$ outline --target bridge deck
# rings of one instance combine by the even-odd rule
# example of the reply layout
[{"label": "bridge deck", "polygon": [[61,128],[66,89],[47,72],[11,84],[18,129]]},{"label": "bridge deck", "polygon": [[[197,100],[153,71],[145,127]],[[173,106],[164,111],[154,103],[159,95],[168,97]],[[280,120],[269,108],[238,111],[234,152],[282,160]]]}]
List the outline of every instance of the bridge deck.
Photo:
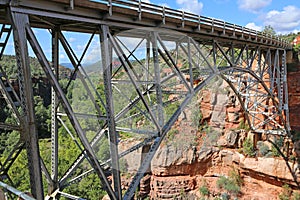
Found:
[{"label": "bridge deck", "polygon": [[[256,44],[277,48],[290,48],[290,44],[278,37],[269,36],[257,31],[237,25],[223,21],[172,9],[142,2],[130,0],[109,1],[99,0],[46,0],[35,1],[33,0],[24,0],[14,3],[10,3],[12,11],[27,13],[30,15],[31,26],[35,27],[50,28],[56,25],[60,26],[62,30],[67,30],[83,32],[90,32],[94,31],[97,24],[105,24],[110,26],[117,33],[121,31],[135,28],[148,27],[157,27],[170,29],[184,33],[199,41],[210,40],[216,38],[220,41],[221,37],[226,42],[230,43],[232,42],[244,44]],[[5,23],[9,23],[5,16],[4,9],[0,9],[0,22]],[[0,0],[0,6],[3,8],[10,6],[7,0]]]}]

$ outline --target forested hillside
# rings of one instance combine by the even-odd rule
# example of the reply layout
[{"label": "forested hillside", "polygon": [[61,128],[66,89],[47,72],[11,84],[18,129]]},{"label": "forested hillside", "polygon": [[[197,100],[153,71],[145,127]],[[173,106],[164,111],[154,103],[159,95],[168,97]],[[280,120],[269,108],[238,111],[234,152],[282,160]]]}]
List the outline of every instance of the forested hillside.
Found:
[{"label": "forested hillside", "polygon": [[[34,95],[35,110],[39,141],[41,155],[48,170],[51,170],[51,142],[50,138],[51,114],[51,87],[45,75],[36,58],[30,58],[30,63]],[[64,127],[60,125],[58,132],[59,136],[59,177],[62,177],[71,164],[70,160],[75,159],[81,152],[74,140],[69,134]],[[105,193],[102,189],[96,174],[91,174],[81,181],[66,188],[64,192],[70,193],[74,195],[83,196],[89,199],[100,199]],[[27,157],[26,152],[24,149],[10,169],[9,174],[15,187],[22,191],[30,191],[29,172],[27,168]],[[71,82],[66,93],[67,98],[69,99],[76,112],[81,113],[87,113],[93,110],[93,106],[89,100],[82,85],[76,80]],[[1,164],[6,159],[19,139],[20,135],[17,131],[0,130],[0,144]],[[16,62],[14,56],[4,56],[0,62],[1,67],[6,71],[11,82],[15,82],[18,86],[18,79]],[[6,105],[5,100],[0,96],[0,121],[12,124],[15,123],[12,114]],[[65,89],[68,84],[72,71],[71,69],[60,66],[59,72],[61,86]],[[100,142],[98,154],[99,158],[105,160],[109,157],[108,144],[104,136],[102,143]],[[84,120],[82,123],[82,129],[94,128],[100,124],[95,121]],[[103,90],[104,86],[98,85],[99,93],[104,95]],[[44,178],[45,194],[48,190],[46,180]],[[70,124],[66,117],[64,119],[68,128]],[[82,165],[88,167],[88,162]],[[79,174],[82,172],[78,171],[75,173]],[[76,141],[77,136],[74,135]]]}]

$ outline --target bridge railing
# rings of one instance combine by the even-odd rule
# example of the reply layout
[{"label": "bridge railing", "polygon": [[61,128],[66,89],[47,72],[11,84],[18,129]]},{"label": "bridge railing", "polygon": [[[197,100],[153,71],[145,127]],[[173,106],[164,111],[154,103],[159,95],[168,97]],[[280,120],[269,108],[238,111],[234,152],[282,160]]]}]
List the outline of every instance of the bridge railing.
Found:
[{"label": "bridge railing", "polygon": [[269,34],[238,25],[226,22],[222,20],[207,17],[187,12],[180,10],[173,9],[168,7],[156,5],[144,2],[133,0],[90,0],[91,2],[95,2],[103,4],[107,4],[110,14],[112,14],[112,8],[115,7],[124,8],[134,10],[138,13],[140,20],[143,12],[144,13],[161,16],[163,24],[165,22],[166,18],[178,20],[182,20],[182,27],[186,23],[192,23],[197,24],[199,31],[203,27],[210,32],[214,32],[216,29],[218,32],[222,32],[232,36],[237,36],[251,38],[255,40],[259,40],[266,43],[278,45],[285,48],[291,46],[289,42],[277,36],[273,36]]},{"label": "bridge railing", "polygon": [[[34,200],[36,199],[32,197],[28,195],[28,194],[18,190],[11,186],[7,184],[0,181],[0,188],[2,188],[10,192],[19,197],[18,199],[30,200]],[[1,195],[0,198],[2,200]]]}]

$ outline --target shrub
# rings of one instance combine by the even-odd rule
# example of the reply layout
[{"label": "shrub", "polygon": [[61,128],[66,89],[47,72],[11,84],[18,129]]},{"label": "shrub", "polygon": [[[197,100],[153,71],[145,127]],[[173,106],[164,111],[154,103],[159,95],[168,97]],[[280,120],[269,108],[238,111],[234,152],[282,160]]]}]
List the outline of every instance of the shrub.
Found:
[{"label": "shrub", "polygon": [[224,200],[229,200],[230,199],[230,195],[226,193],[222,193],[221,195],[221,199]]},{"label": "shrub", "polygon": [[280,150],[281,147],[283,147],[283,137],[279,137],[281,138],[275,138],[274,143],[271,149],[272,153],[274,157],[279,157],[281,155],[279,150]]},{"label": "shrub", "polygon": [[250,128],[248,124],[248,123],[243,120],[242,119],[239,123],[238,129],[242,129],[248,131],[250,130]]},{"label": "shrub", "polygon": [[179,133],[178,129],[174,129],[174,128],[170,130],[169,131],[167,135],[168,140],[173,140],[176,134],[177,135]]},{"label": "shrub", "polygon": [[195,127],[199,127],[200,123],[200,122],[202,119],[202,114],[199,106],[195,105],[194,109],[192,111],[192,125]]},{"label": "shrub", "polygon": [[209,190],[207,186],[201,186],[199,190],[201,195],[204,196],[208,196],[210,194]]},{"label": "shrub", "polygon": [[229,182],[224,186],[224,189],[233,194],[238,194],[240,191],[240,187],[237,185],[231,180],[227,181]]},{"label": "shrub", "polygon": [[187,194],[184,190],[183,187],[180,191],[180,198],[182,199],[186,199],[187,198]]},{"label": "shrub", "polygon": [[300,193],[298,192],[294,192],[292,198],[292,200],[300,200]]},{"label": "shrub", "polygon": [[217,181],[217,186],[219,189],[223,188],[227,181],[227,178],[225,176],[221,176]]},{"label": "shrub", "polygon": [[266,156],[268,154],[269,150],[269,149],[268,145],[267,145],[261,141],[258,141],[257,143],[258,151],[259,155],[264,156]]},{"label": "shrub", "polygon": [[289,185],[286,184],[282,186],[283,190],[279,195],[279,199],[282,200],[289,200],[291,196],[293,191],[292,190],[289,186]]},{"label": "shrub", "polygon": [[240,175],[238,171],[232,170],[229,172],[229,177],[236,185],[241,186],[243,185],[243,180]]},{"label": "shrub", "polygon": [[235,195],[239,193],[240,191],[240,186],[235,183],[233,179],[227,178],[223,176],[221,176],[220,179],[217,180],[217,187],[221,189],[224,189],[230,193],[235,194]]},{"label": "shrub", "polygon": [[243,146],[243,152],[246,156],[247,155],[251,157],[254,157],[256,153],[254,148],[253,143],[251,140],[251,139],[248,138],[244,141]]},{"label": "shrub", "polygon": [[204,180],[203,180],[200,188],[199,189],[201,196],[209,196],[210,192],[208,188],[207,182]]},{"label": "shrub", "polygon": [[207,146],[212,146],[216,145],[219,138],[220,138],[221,134],[220,132],[214,129],[210,126],[209,126],[205,128],[206,135],[204,144]]}]

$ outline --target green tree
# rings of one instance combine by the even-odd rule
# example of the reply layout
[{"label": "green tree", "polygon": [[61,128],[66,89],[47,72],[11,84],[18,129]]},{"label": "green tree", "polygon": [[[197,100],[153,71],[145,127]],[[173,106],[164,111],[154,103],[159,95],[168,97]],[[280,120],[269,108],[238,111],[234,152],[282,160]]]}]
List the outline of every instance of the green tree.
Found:
[{"label": "green tree", "polygon": [[244,142],[243,145],[243,149],[242,149],[244,154],[250,156],[250,157],[254,157],[256,153],[254,148],[253,143],[251,139],[247,138]]},{"label": "green tree", "polygon": [[262,32],[263,33],[269,36],[269,35],[272,36],[276,36],[276,33],[273,27],[269,25],[268,25],[266,26],[265,26]]},{"label": "green tree", "polygon": [[230,178],[224,177],[226,176],[221,176],[217,181],[217,187],[221,189],[224,189],[230,193],[236,195],[240,192],[241,189],[239,185],[235,183],[235,181]]},{"label": "green tree", "polygon": [[11,177],[15,187],[19,189],[21,191],[30,191],[30,184],[29,171],[27,165],[28,164],[27,155],[25,150],[23,150],[19,155],[13,165],[11,166],[9,171],[8,172],[9,176]]},{"label": "green tree", "polygon": [[35,96],[34,99],[35,105],[34,109],[35,109],[36,120],[39,137],[40,138],[46,138],[50,137],[50,126],[51,120],[50,113],[50,109],[46,108],[43,103],[43,99],[39,96]]}]

